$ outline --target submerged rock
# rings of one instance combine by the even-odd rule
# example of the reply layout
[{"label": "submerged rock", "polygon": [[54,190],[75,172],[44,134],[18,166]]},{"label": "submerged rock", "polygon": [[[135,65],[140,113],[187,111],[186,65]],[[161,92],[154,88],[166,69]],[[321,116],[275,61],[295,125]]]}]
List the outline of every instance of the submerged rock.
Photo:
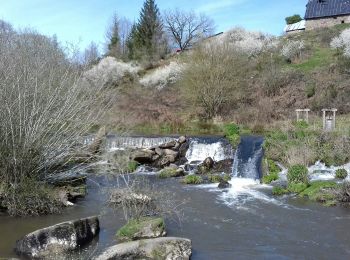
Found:
[{"label": "submerged rock", "polygon": [[137,240],[150,238],[154,238],[166,236],[165,225],[163,218],[142,218],[138,220],[131,220],[124,226],[118,230],[117,235],[118,240],[124,242]]},{"label": "submerged rock", "polygon": [[223,189],[230,188],[231,186],[232,185],[228,182],[224,180],[221,180],[218,186],[218,188]]},{"label": "submerged rock", "polygon": [[18,255],[34,258],[42,258],[49,257],[56,254],[64,254],[76,249],[92,241],[99,232],[99,221],[97,217],[90,217],[88,218],[75,220],[62,223],[35,231],[25,236],[16,242],[15,250]]},{"label": "submerged rock", "polygon": [[94,259],[96,260],[129,259],[129,260],[136,259],[156,259],[179,260],[189,260],[192,253],[192,249],[191,240],[183,238],[169,237],[141,240],[119,244],[109,248],[103,253]]}]

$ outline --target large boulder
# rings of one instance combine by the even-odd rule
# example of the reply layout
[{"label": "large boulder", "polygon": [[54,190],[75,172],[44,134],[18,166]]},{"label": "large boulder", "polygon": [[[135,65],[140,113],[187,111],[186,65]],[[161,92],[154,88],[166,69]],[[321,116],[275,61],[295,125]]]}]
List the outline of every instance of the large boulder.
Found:
[{"label": "large boulder", "polygon": [[138,150],[132,155],[132,159],[137,162],[141,164],[153,163],[154,159],[153,157],[157,154],[154,151],[145,149],[143,150]]},{"label": "large boulder", "polygon": [[141,240],[119,244],[111,247],[107,249],[104,253],[95,258],[95,260],[122,260],[145,259],[155,259],[178,260],[186,260],[190,259],[192,253],[192,249],[191,240],[183,238],[169,237]]},{"label": "large boulder", "polygon": [[43,258],[48,257],[51,255],[61,255],[78,248],[92,241],[99,232],[99,221],[97,217],[90,217],[88,218],[75,220],[62,223],[35,231],[25,236],[16,242],[15,250],[19,255],[31,258]]},{"label": "large boulder", "polygon": [[123,242],[143,239],[152,238],[162,237],[166,235],[165,224],[163,218],[152,218],[142,218],[138,220],[134,219],[130,220],[127,224],[118,230],[117,235],[118,240]]}]

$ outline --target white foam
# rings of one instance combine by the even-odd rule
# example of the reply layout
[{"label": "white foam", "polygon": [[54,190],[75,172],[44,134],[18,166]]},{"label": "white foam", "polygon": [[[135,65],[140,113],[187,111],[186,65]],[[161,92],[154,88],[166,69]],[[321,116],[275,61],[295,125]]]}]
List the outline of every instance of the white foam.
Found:
[{"label": "white foam", "polygon": [[190,145],[188,150],[186,154],[186,157],[189,162],[198,161],[202,161],[209,157],[211,157],[214,161],[218,161],[226,159],[231,159],[232,157],[232,153],[227,153],[225,146],[222,142],[219,141],[211,144],[201,143],[196,140],[190,142]]},{"label": "white foam", "polygon": [[229,183],[231,184],[231,188],[227,189],[227,192],[223,192],[219,198],[227,205],[231,207],[236,207],[236,208],[240,207],[250,201],[259,200],[264,202],[271,203],[278,205],[283,205],[283,203],[267,195],[263,192],[258,190],[265,187],[261,185],[259,180],[254,180],[254,179],[234,177]]}]

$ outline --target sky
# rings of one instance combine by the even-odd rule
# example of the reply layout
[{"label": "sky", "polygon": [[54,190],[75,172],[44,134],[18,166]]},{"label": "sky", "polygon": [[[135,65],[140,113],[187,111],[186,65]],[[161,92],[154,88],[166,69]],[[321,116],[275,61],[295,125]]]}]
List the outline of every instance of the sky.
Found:
[{"label": "sky", "polygon": [[[92,41],[96,43],[101,47],[105,41],[105,32],[112,15],[116,12],[119,16],[128,18],[132,21],[137,21],[144,0],[0,0],[0,19],[4,20],[12,24],[16,29],[28,27],[32,28],[43,34],[50,36],[56,35],[59,41],[63,43],[71,43],[84,48]],[[204,13],[213,19],[216,25],[216,32],[226,31],[231,28],[239,26],[251,30],[256,30],[276,35],[282,34],[285,23],[284,17],[295,14],[299,14],[304,17],[307,0],[216,0],[156,0],[157,5],[161,11],[174,8],[182,9],[188,11],[192,10],[198,13]]]}]

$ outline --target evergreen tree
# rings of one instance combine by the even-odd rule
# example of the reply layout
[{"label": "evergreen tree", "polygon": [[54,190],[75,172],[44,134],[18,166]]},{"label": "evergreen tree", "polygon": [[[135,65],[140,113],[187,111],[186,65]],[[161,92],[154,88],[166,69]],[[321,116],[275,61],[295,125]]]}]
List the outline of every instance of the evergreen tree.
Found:
[{"label": "evergreen tree", "polygon": [[159,10],[154,0],[145,0],[143,7],[140,13],[140,17],[137,25],[135,39],[134,43],[138,51],[141,51],[149,57],[153,58],[157,55],[163,56],[161,48],[165,44],[164,37],[163,26]]},{"label": "evergreen tree", "polygon": [[108,49],[109,55],[118,56],[120,51],[120,45],[119,26],[119,18],[117,14],[114,14],[112,18],[112,21],[106,33],[106,35],[108,42]]},{"label": "evergreen tree", "polygon": [[137,25],[134,23],[131,30],[130,34],[129,34],[127,39],[126,44],[128,51],[128,58],[131,59],[135,59],[135,50],[137,46],[137,42],[136,44],[137,38]]}]

